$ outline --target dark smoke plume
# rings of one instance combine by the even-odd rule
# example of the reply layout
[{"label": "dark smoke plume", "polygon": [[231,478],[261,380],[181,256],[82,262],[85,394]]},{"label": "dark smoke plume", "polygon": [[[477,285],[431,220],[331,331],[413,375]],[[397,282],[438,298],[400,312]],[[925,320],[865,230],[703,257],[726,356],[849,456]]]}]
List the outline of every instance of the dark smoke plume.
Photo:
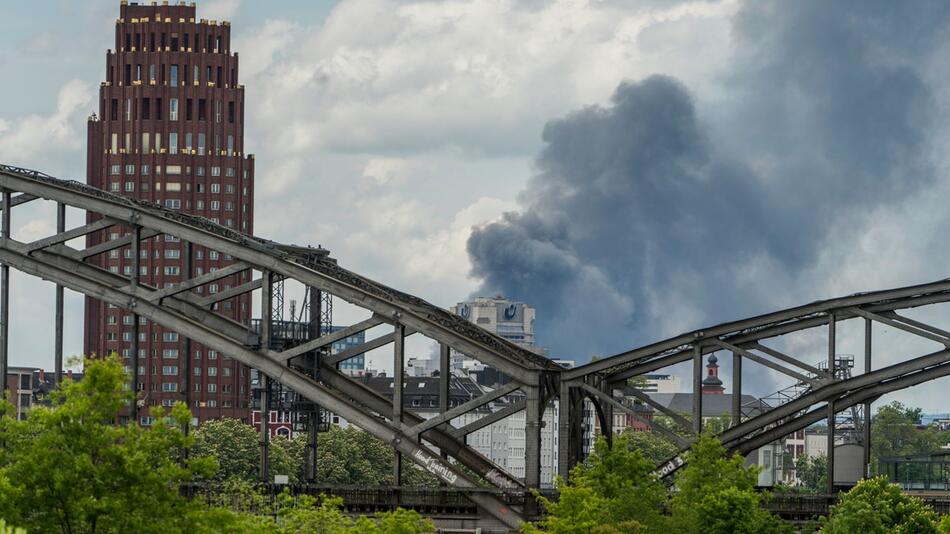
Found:
[{"label": "dark smoke plume", "polygon": [[735,60],[727,76],[730,98],[716,112],[698,113],[690,91],[675,79],[660,75],[618,86],[608,106],[590,106],[548,123],[543,132],[544,148],[537,160],[538,171],[520,196],[521,210],[474,231],[467,245],[475,275],[484,281],[482,291],[524,300],[538,308],[538,340],[556,356],[586,361],[593,354],[607,355],[669,335],[819,297],[796,285],[796,275],[815,261],[830,227],[849,222],[850,215],[903,198],[935,180],[929,155],[936,107],[925,73],[946,20],[947,3],[905,4],[890,2],[755,2],[744,7],[734,19]]}]

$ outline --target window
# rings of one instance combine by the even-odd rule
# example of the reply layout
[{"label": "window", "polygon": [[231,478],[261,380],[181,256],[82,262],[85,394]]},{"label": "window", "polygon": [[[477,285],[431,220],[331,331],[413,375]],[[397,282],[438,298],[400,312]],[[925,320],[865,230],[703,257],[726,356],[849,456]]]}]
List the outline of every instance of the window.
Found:
[{"label": "window", "polygon": [[135,174],[136,166],[133,164],[127,164],[125,167],[125,174],[129,175],[133,175]]},{"label": "window", "polygon": [[[220,176],[220,167],[216,166],[212,166],[211,169],[211,175],[214,176]],[[220,192],[214,190],[217,185],[218,184],[212,184],[212,192]]]},{"label": "window", "polygon": [[205,202],[202,200],[197,200],[196,203],[196,209],[199,210],[203,210],[205,206]]},{"label": "window", "polygon": [[[171,175],[181,175],[181,165],[167,165],[166,168],[166,174]],[[180,187],[174,190],[180,191]]]},{"label": "window", "polygon": [[162,383],[162,391],[165,392],[177,392],[178,390],[178,383],[176,382],[166,382]]},{"label": "window", "polygon": [[217,352],[213,350],[209,350],[208,353],[208,359],[211,360],[216,360],[217,358]]},{"label": "window", "polygon": [[220,100],[216,100],[214,101],[215,109],[215,121],[216,123],[220,123],[222,119],[222,109],[221,102]]},{"label": "window", "polygon": [[201,371],[201,367],[197,367],[197,366],[193,368],[193,375],[196,376],[201,376],[202,372]]},{"label": "window", "polygon": [[223,377],[224,375],[226,377],[231,376],[231,368],[226,367],[222,369],[223,373]]},{"label": "window", "polygon": [[211,201],[210,204],[210,208],[212,211],[216,211],[220,209],[220,202],[218,201]]},{"label": "window", "polygon": [[114,154],[118,152],[118,134],[116,133],[112,133],[111,135],[110,152]]},{"label": "window", "polygon": [[[148,154],[150,150],[150,134],[146,132],[143,132],[142,135],[141,149],[143,154]],[[143,166],[143,168],[147,168],[147,166]]]},{"label": "window", "polygon": [[[226,184],[225,187],[225,193],[229,194],[233,194],[235,191],[235,186],[232,184]],[[233,168],[228,170],[233,172]]]},{"label": "window", "polygon": [[217,384],[212,383],[208,383],[207,388],[208,393],[216,393],[217,391]]},{"label": "window", "polygon": [[118,121],[118,99],[111,99],[110,104],[110,120],[114,121]]},{"label": "window", "polygon": [[[228,167],[226,170],[226,176],[229,177],[234,177],[235,175],[235,169],[232,167]],[[233,187],[234,186],[231,186],[231,190],[228,192],[232,193],[234,192]]]},{"label": "window", "polygon": [[128,121],[132,120],[132,103],[131,98],[126,98],[125,107],[125,120]]},{"label": "window", "polygon": [[[178,154],[178,132],[170,132],[169,135],[169,154]],[[174,98],[172,101],[174,102]]]},{"label": "window", "polygon": [[[234,139],[233,135],[227,135],[227,155],[229,156],[233,155],[234,149]],[[230,174],[227,175],[233,176],[233,169],[229,168],[228,170]]]},{"label": "window", "polygon": [[169,101],[169,120],[174,121],[178,120],[178,98],[170,98]]},{"label": "window", "polygon": [[164,274],[170,276],[176,276],[180,274],[180,268],[176,266],[168,266],[164,267]]},{"label": "window", "polygon": [[186,155],[192,153],[192,148],[193,134],[189,132],[185,134],[185,143],[184,147]]},{"label": "window", "polygon": [[[194,82],[198,82],[200,77],[200,69],[198,65],[195,65],[193,71],[193,80]],[[197,40],[196,38],[196,42],[197,44]]]},{"label": "window", "polygon": [[160,98],[156,98],[155,113],[155,119],[158,120],[162,120],[162,99]]},{"label": "window", "polygon": [[145,164],[144,163],[141,167],[141,174],[144,175],[149,175],[150,171],[149,165]]},{"label": "window", "polygon": [[214,154],[216,155],[220,155],[221,153],[221,135],[216,133],[214,136]]},{"label": "window", "polygon": [[225,203],[225,211],[234,211],[234,203],[229,201]]},{"label": "window", "polygon": [[140,82],[141,80],[142,82],[142,67],[141,63],[136,65],[135,74],[135,80]]},{"label": "window", "polygon": [[[181,209],[181,199],[166,199],[164,202],[165,207],[169,209]],[[166,268],[166,274],[171,274],[167,272],[168,268]]]},{"label": "window", "polygon": [[218,260],[219,258],[219,253],[216,251],[213,250],[209,251],[209,259],[212,260]]},{"label": "window", "polygon": [[[154,64],[150,64],[152,65],[149,65],[149,79],[150,83],[154,84],[155,81],[156,83],[156,67]],[[153,47],[154,49],[154,43],[153,45],[152,49]]]},{"label": "window", "polygon": [[235,121],[235,105],[234,101],[229,101],[228,106],[228,122],[230,123],[234,123]]},{"label": "window", "polygon": [[123,332],[123,341],[131,342],[133,339],[132,332]]},{"label": "window", "polygon": [[121,172],[121,165],[115,164],[110,166],[110,174],[113,175],[119,175]]},{"label": "window", "polygon": [[117,323],[117,317],[113,315],[109,315],[107,320],[107,324],[110,325],[116,325]]},{"label": "window", "polygon": [[[165,258],[172,259],[176,259],[180,258],[181,251],[177,249],[165,249],[164,254]],[[177,334],[175,334],[176,340],[177,342]],[[166,333],[167,336],[170,333]]]},{"label": "window", "polygon": [[214,399],[209,399],[207,402],[207,407],[211,408],[215,408],[217,405],[217,401]]},{"label": "window", "polygon": [[162,370],[162,374],[166,376],[174,376],[178,375],[178,367],[176,366],[163,366]]},{"label": "window", "polygon": [[193,99],[189,98],[186,101],[186,120],[190,122],[193,118]]},{"label": "window", "polygon": [[128,192],[134,192],[135,190],[135,183],[133,182],[125,182],[125,191]]},{"label": "window", "polygon": [[[205,174],[205,169],[203,166],[199,166],[195,168],[195,172],[196,176],[204,176]],[[198,183],[199,187],[202,185]],[[198,192],[202,192],[200,189]]]},{"label": "window", "polygon": [[165,358],[177,358],[178,356],[178,350],[176,349],[163,349],[162,353],[162,357]]}]

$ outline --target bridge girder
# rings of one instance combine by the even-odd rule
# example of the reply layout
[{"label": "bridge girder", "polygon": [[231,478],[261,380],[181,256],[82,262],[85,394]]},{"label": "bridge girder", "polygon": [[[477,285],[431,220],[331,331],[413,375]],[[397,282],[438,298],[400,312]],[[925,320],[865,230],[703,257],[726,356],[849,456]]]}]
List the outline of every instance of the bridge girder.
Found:
[{"label": "bridge girder", "polygon": [[[724,350],[733,353],[735,362],[747,359],[808,383],[804,394],[745,422],[733,414],[734,425],[719,436],[729,449],[746,452],[827,416],[826,404],[840,409],[875,399],[883,393],[950,374],[950,332],[897,314],[898,310],[950,301],[950,280],[826,300],[690,332],[569,370],[511,343],[418,298],[387,287],[345,269],[315,249],[304,249],[244,235],[212,222],[32,171],[0,165],[0,187],[10,206],[0,205],[6,227],[12,208],[41,198],[96,214],[85,226],[68,230],[58,225],[56,233],[28,243],[13,240],[6,232],[0,243],[0,263],[129,310],[253,367],[390,444],[404,456],[420,463],[454,486],[471,488],[477,484],[452,464],[443,460],[429,444],[496,486],[516,492],[538,486],[541,417],[550,398],[559,397],[560,474],[580,458],[584,402],[593,402],[602,427],[609,433],[614,410],[637,417],[635,411],[615,398],[614,388],[631,377],[693,359],[695,394],[699,397],[690,420],[677,414],[668,414],[686,433],[666,437],[686,446],[701,427],[700,364],[704,355]],[[392,401],[338,371],[337,365],[347,357],[392,344],[398,356],[405,337],[416,332],[442,344],[441,360],[447,361],[448,347],[475,358],[513,378],[512,384],[481,399],[453,409],[442,406],[443,415],[430,421],[394,406]],[[348,352],[322,359],[317,377],[309,376],[294,362],[327,346],[335,336],[313,337],[298,347],[281,351],[248,342],[247,327],[215,312],[214,303],[261,289],[268,273],[333,295],[369,312],[370,318],[346,328],[338,337],[390,324],[394,333],[379,336]],[[152,288],[87,262],[90,258],[132,243],[130,234],[79,251],[66,245],[67,240],[109,227],[134,228],[142,240],[166,233],[232,257],[238,263],[224,270],[183,280],[174,288]],[[852,319],[881,323],[944,346],[943,350],[870,372],[870,330],[868,326],[866,373],[846,380],[834,377],[834,324]],[[522,410],[527,410],[526,482],[522,482],[464,443],[465,435]],[[829,328],[829,366],[825,371],[765,344],[769,340],[794,332],[823,327]],[[502,409],[455,429],[450,420],[519,389],[525,396]],[[192,290],[214,279],[248,269],[263,275],[214,295],[202,296]],[[473,492],[473,502],[515,528],[524,517],[490,494]]]}]

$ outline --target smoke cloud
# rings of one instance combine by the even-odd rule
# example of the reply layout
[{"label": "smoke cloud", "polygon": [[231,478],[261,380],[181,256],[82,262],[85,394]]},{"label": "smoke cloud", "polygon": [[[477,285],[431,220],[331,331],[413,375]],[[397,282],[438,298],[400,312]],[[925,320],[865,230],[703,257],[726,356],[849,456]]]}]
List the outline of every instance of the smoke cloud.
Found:
[{"label": "smoke cloud", "polygon": [[890,2],[755,2],[745,5],[733,19],[735,57],[729,72],[723,73],[724,98],[700,100],[676,79],[661,75],[619,85],[607,105],[586,107],[548,123],[543,131],[544,148],[537,158],[537,172],[519,198],[522,210],[506,214],[502,220],[475,228],[467,244],[474,275],[483,281],[482,294],[497,292],[538,307],[537,339],[555,355],[585,362],[594,354],[607,355],[680,332],[826,296],[806,284],[800,273],[814,265],[832,229],[882,204],[897,202],[939,180],[932,158],[941,107],[934,96],[943,91],[933,74],[947,18],[947,4],[907,5]]}]

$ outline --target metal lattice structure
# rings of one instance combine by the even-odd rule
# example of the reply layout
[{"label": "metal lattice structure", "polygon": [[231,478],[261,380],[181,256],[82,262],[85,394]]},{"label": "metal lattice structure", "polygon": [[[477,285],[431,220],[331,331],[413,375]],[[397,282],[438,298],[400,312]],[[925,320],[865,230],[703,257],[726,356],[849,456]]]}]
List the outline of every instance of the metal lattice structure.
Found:
[{"label": "metal lattice structure", "polygon": [[[515,345],[443,309],[341,267],[324,249],[286,245],[243,234],[205,219],[25,169],[0,165],[0,376],[6,373],[9,315],[9,268],[56,283],[57,372],[61,369],[62,287],[125,309],[254,368],[313,404],[310,430],[315,433],[321,408],[331,411],[393,446],[397,458],[394,476],[399,485],[402,458],[418,463],[451,487],[469,489],[468,496],[480,508],[514,529],[538,510],[525,490],[539,487],[542,414],[550,402],[558,402],[558,472],[562,474],[582,458],[584,404],[589,400],[609,440],[614,409],[638,417],[633,407],[613,394],[627,379],[682,362],[693,361],[693,415],[675,413],[642,393],[633,394],[675,422],[676,431],[654,424],[655,430],[686,449],[701,429],[703,356],[724,350],[734,355],[732,425],[719,436],[729,449],[746,453],[820,420],[829,419],[831,445],[837,413],[860,405],[869,414],[869,403],[882,394],[950,374],[950,333],[899,314],[900,310],[950,301],[950,280],[831,299],[683,334],[573,369],[565,369],[546,358]],[[411,335],[424,335],[440,344],[440,415],[425,420],[403,405],[403,380],[395,380],[391,400],[337,370],[341,361],[391,344],[396,378],[403,376],[405,338]],[[151,287],[136,280],[139,254],[132,254],[131,278],[99,267],[88,260],[163,233],[232,256],[235,263],[212,273],[186,277],[172,287]],[[465,436],[522,410],[526,412],[525,478],[518,479],[465,443]],[[741,416],[741,366],[748,360],[784,374],[802,383],[779,405],[751,418]],[[449,349],[471,356],[512,378],[510,383],[454,407],[448,406]],[[871,371],[872,323],[880,323],[942,345],[940,350]],[[27,243],[11,238],[11,212],[19,205],[42,199],[58,203],[56,232]],[[827,372],[835,368],[836,324],[851,319],[865,322],[864,373],[853,376]],[[811,329],[827,329],[829,365],[814,366],[765,344],[781,336]],[[307,327],[293,343],[275,343],[275,329],[283,329],[280,283],[291,280],[307,288],[307,321],[290,320]],[[261,298],[262,320],[255,336],[246,327],[215,312],[214,303],[251,292]],[[331,333],[329,317],[334,298],[365,310],[370,317]],[[194,289],[246,270],[260,275],[241,285],[207,296]],[[519,399],[462,427],[452,426],[452,420],[514,393]],[[328,349],[333,342],[381,326],[389,332],[335,355]],[[119,237],[80,250],[67,245],[71,240],[108,228]],[[65,207],[86,210],[89,223],[69,230],[65,229]],[[679,456],[659,469],[664,476],[684,463]],[[479,483],[472,474],[503,491],[473,491]],[[516,495],[524,505],[512,506],[503,496]],[[308,448],[310,470],[316,451]],[[266,453],[262,455],[262,473],[266,473]]]}]

